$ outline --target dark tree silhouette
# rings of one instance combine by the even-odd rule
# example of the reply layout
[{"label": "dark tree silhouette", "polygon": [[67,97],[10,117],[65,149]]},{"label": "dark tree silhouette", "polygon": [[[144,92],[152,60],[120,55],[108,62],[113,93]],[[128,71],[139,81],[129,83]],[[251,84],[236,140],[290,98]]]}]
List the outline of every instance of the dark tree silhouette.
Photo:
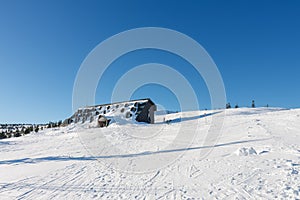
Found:
[{"label": "dark tree silhouette", "polygon": [[256,101],[252,100],[252,106],[250,107],[255,108],[255,102]]},{"label": "dark tree silhouette", "polygon": [[30,127],[27,127],[24,132],[24,134],[28,134],[32,131],[30,131]]},{"label": "dark tree silhouette", "polygon": [[2,139],[6,138],[6,136],[5,132],[0,132],[0,139]]},{"label": "dark tree silhouette", "polygon": [[226,109],[230,109],[231,107],[230,103],[227,103],[226,105]]}]

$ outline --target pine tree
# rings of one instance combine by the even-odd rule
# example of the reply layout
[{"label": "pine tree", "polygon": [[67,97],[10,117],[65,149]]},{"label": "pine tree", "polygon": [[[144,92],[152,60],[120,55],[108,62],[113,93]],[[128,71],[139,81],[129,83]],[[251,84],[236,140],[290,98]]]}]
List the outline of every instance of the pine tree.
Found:
[{"label": "pine tree", "polygon": [[255,108],[255,102],[256,101],[252,100],[252,108]]},{"label": "pine tree", "polygon": [[6,136],[5,132],[0,132],[0,139],[2,139],[6,138]]},{"label": "pine tree", "polygon": [[230,103],[227,103],[226,105],[226,109],[230,109],[231,107]]},{"label": "pine tree", "polygon": [[17,128],[16,134],[15,132],[14,137],[20,137],[21,135],[18,129]]},{"label": "pine tree", "polygon": [[38,125],[36,126],[34,131],[37,133],[39,130],[39,126]]},{"label": "pine tree", "polygon": [[30,133],[30,129],[31,128],[27,127],[24,132],[24,134],[29,134]]}]

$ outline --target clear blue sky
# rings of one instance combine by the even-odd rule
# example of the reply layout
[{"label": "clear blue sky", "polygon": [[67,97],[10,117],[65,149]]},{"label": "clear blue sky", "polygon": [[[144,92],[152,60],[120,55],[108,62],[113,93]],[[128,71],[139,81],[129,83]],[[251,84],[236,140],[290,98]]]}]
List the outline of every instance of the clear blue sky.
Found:
[{"label": "clear blue sky", "polygon": [[[233,105],[237,103],[241,106],[249,106],[253,98],[258,106],[266,105],[292,108],[300,106],[300,95],[299,91],[300,79],[300,1],[278,1],[274,0],[262,1],[130,1],[63,1],[57,0],[41,1],[1,0],[0,5],[0,83],[1,87],[0,110],[0,123],[39,123],[64,119],[72,114],[72,96],[73,84],[78,70],[83,60],[93,48],[102,41],[115,34],[132,28],[153,26],[173,29],[184,33],[198,41],[209,53],[217,65],[223,77],[226,89],[228,101]],[[107,77],[117,77],[99,83],[96,100],[100,104],[110,100],[105,96],[122,72],[118,71],[118,64],[127,66],[127,70],[136,65],[151,62],[164,63],[179,69],[186,64],[176,56],[163,52],[151,50],[138,52],[119,58],[107,72]],[[164,105],[169,109],[178,109],[176,100],[173,94],[165,88],[154,85],[147,85],[136,91],[133,98],[150,97],[156,102]],[[198,92],[198,96],[201,100],[200,108],[210,108],[210,101],[206,87],[200,77],[193,77],[193,70],[185,70],[181,72],[190,77],[190,81]],[[102,87],[108,88],[103,92]]]}]

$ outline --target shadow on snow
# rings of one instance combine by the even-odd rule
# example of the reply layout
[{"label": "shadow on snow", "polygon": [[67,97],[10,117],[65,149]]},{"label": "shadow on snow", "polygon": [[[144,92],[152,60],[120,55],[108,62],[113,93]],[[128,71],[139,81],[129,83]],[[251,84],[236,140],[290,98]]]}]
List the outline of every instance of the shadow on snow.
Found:
[{"label": "shadow on snow", "polygon": [[[218,111],[216,112],[208,113],[206,114],[198,115],[190,117],[180,117],[173,119],[170,120],[170,123],[178,123],[187,121],[199,119],[204,118],[206,117],[215,115],[220,113],[223,111]],[[157,124],[164,124],[167,122],[157,122],[159,123],[154,123]]]},{"label": "shadow on snow", "polygon": [[214,148],[233,145],[261,141],[268,140],[271,138],[263,138],[265,139],[245,140],[232,142],[220,144],[218,144],[210,146],[203,146],[197,147],[183,148],[166,150],[154,151],[150,151],[138,153],[131,154],[111,155],[100,156],[88,157],[82,156],[84,157],[79,157],[57,156],[52,156],[37,158],[26,158],[10,160],[6,160],[0,161],[0,165],[7,164],[15,164],[30,163],[32,164],[41,162],[52,161],[91,161],[99,159],[123,158],[135,157],[152,155],[159,154],[169,153],[198,150],[209,148]]}]

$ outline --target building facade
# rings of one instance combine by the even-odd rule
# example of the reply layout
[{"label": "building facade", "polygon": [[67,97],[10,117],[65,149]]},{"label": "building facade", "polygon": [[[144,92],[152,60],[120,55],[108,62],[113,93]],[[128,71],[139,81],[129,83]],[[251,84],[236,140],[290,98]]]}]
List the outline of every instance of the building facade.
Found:
[{"label": "building facade", "polygon": [[63,123],[65,125],[73,123],[79,123],[92,122],[95,120],[97,120],[100,115],[104,116],[108,118],[112,118],[117,117],[129,120],[134,120],[138,122],[144,122],[152,124],[154,123],[154,113],[157,109],[155,103],[149,98],[143,99],[119,102],[108,104],[96,105],[78,109],[70,118],[66,119]]}]

